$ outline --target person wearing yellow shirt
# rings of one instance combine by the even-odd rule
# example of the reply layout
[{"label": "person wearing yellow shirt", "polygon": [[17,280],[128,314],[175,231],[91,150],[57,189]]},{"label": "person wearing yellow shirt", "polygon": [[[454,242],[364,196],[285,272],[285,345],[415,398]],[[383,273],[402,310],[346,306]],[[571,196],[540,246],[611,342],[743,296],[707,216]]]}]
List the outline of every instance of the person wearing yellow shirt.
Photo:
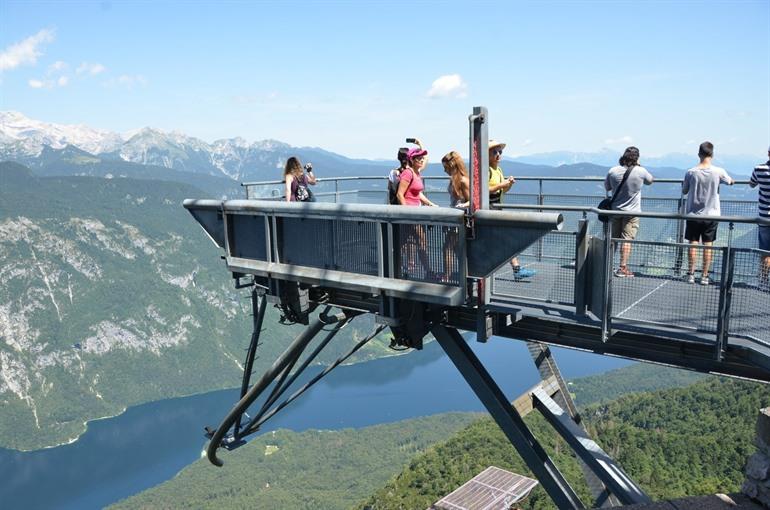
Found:
[{"label": "person wearing yellow shirt", "polygon": [[[501,203],[503,195],[510,190],[516,180],[511,176],[505,177],[502,170],[499,165],[502,159],[503,150],[507,144],[494,140],[490,140],[489,145],[489,162],[490,166],[488,183],[489,187],[489,200],[490,206]],[[510,260],[515,279],[528,278],[533,276],[537,273],[535,270],[521,267],[517,257]]]}]

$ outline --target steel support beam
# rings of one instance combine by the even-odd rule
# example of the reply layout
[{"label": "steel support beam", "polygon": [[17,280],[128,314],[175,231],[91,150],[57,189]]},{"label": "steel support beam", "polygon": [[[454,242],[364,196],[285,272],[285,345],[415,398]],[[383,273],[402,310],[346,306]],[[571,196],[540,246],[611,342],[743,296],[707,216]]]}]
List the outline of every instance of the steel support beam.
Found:
[{"label": "steel support beam", "polygon": [[[252,372],[254,359],[258,345],[266,308],[266,299],[263,292],[255,286],[252,290],[251,296],[253,319],[253,331],[244,367],[240,397],[241,399],[247,393]],[[234,435],[237,436],[241,427],[241,416],[239,416],[234,427]]]},{"label": "steel support beam", "polygon": [[[550,380],[555,380],[559,391],[550,396],[560,407],[567,410],[569,416],[587,437],[587,433],[581,424],[581,419],[556,362],[548,345],[538,342],[527,342],[527,347],[543,381]],[[613,497],[608,489],[587,464],[581,461],[580,466],[590,491],[594,498],[593,508],[619,506],[619,501]]]},{"label": "steel support beam", "polygon": [[[751,379],[764,382],[770,382],[770,363],[763,365],[769,357],[759,352],[752,358],[753,348],[741,346],[739,339],[732,339],[722,361],[715,361],[714,356],[714,343],[690,341],[639,332],[617,330],[613,335],[612,342],[602,342],[600,328],[596,326],[555,320],[550,318],[525,317],[525,318],[495,330],[495,335],[518,340],[538,341],[553,345],[588,351],[603,355],[613,355],[639,361],[656,363],[716,374]],[[467,323],[469,325],[451,324],[461,329],[472,330],[475,324]]]},{"label": "steel support beam", "polygon": [[437,324],[431,331],[443,349],[492,416],[522,458],[538,479],[559,509],[573,509],[586,508],[517,412],[456,329]]},{"label": "steel support beam", "polygon": [[651,503],[651,499],[644,492],[615,462],[602,448],[590,438],[549,395],[538,387],[533,392],[536,407],[554,428],[567,442],[583,462],[590,467],[592,471],[611,491],[623,504]]}]

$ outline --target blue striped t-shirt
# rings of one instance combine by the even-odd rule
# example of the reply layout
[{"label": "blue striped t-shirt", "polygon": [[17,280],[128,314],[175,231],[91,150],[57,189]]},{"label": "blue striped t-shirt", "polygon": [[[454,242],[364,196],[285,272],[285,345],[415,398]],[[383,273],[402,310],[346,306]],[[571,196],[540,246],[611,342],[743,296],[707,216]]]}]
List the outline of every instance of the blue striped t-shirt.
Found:
[{"label": "blue striped t-shirt", "polygon": [[751,187],[759,186],[758,204],[759,216],[762,217],[770,218],[770,160],[766,163],[755,167],[752,173],[750,181]]}]

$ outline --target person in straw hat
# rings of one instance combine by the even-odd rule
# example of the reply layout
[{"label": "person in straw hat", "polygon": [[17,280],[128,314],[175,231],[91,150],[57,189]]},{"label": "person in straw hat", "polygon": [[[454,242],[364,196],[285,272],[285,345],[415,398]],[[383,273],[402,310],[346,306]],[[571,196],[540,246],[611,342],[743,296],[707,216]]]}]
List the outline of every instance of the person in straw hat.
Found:
[{"label": "person in straw hat", "polygon": [[[507,144],[494,140],[490,140],[489,145],[489,177],[488,181],[489,189],[489,200],[490,206],[501,203],[504,193],[508,192],[516,181],[512,176],[505,177],[502,170],[499,165],[502,159],[502,153]],[[522,268],[516,256],[511,261],[512,270],[516,279],[532,277],[536,274],[535,270],[527,268]]]}]

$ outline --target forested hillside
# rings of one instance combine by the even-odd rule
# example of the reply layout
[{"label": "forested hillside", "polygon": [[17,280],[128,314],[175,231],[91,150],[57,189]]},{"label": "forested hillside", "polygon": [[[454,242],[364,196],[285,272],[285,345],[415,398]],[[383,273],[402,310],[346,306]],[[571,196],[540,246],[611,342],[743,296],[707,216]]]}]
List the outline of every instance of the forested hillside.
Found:
[{"label": "forested hillside", "polygon": [[[480,415],[445,414],[388,425],[341,431],[310,431],[300,434],[283,431],[255,438],[247,445],[233,452],[220,451],[226,466],[219,470],[203,459],[183,470],[177,477],[122,502],[118,508],[284,508],[331,509],[362,508],[363,500],[393,477],[417,454],[427,449],[425,454],[414,459],[411,465],[418,469],[431,465],[425,477],[415,481],[426,494],[438,493],[485,461],[504,455],[500,462],[518,466],[516,454],[491,421],[478,419]],[[614,386],[621,391],[642,387],[654,380],[659,387],[682,385],[703,377],[697,374],[653,365],[632,365],[601,375],[577,379],[570,383],[580,401],[590,403],[600,395],[592,388],[598,384]],[[558,462],[572,480],[580,480],[579,468],[563,443],[545,431],[543,420],[533,416],[527,419],[536,426],[551,450],[557,450]],[[405,490],[391,499],[378,496],[377,504],[394,504],[390,508],[399,508],[397,501],[408,505],[400,508],[426,508],[421,504],[429,498]],[[266,456],[278,442],[276,436],[286,443],[281,457]],[[540,491],[534,497],[543,507],[549,499]],[[468,423],[468,428],[444,445],[448,437]],[[369,492],[361,493],[364,487],[370,487]]]},{"label": "forested hillside", "polygon": [[[742,469],[747,458],[753,451],[754,426],[758,410],[770,404],[770,388],[762,384],[712,377],[688,387],[624,396],[610,403],[590,406],[582,413],[592,436],[628,473],[654,499],[738,491],[743,478]],[[528,470],[495,424],[487,417],[466,428],[446,442],[413,459],[408,468],[369,498],[366,504],[377,510],[425,508],[491,464],[523,474],[530,474]],[[587,492],[574,458],[567,454],[568,448],[560,438],[556,438],[540,415],[532,414],[526,420],[584,501],[588,501]],[[552,503],[539,487],[523,507],[527,509],[552,508]]]},{"label": "forested hillside", "polygon": [[308,431],[301,433],[282,430],[260,436],[237,450],[220,453],[225,463],[222,468],[214,467],[204,458],[179,473],[173,480],[109,507],[115,509],[143,509],[180,508],[203,509],[244,508],[277,509],[332,509],[349,507],[365,497],[407,465],[410,459],[432,444],[449,436],[478,418],[478,413],[450,413],[364,428],[333,431]]},{"label": "forested hillside", "polygon": [[[204,196],[202,191],[185,184],[145,180],[80,177],[36,177],[26,167],[0,162],[0,407],[0,446],[30,450],[73,440],[86,429],[84,421],[120,413],[125,407],[143,402],[240,385],[243,356],[251,334],[249,291],[235,289],[218,251],[180,204],[184,198]],[[299,331],[298,327],[278,325],[276,310],[269,306],[255,371],[261,372]],[[321,356],[327,361],[349,347],[352,338],[370,332],[371,322],[359,321],[366,332],[351,326]],[[383,355],[387,344],[375,341],[351,360]]]}]

